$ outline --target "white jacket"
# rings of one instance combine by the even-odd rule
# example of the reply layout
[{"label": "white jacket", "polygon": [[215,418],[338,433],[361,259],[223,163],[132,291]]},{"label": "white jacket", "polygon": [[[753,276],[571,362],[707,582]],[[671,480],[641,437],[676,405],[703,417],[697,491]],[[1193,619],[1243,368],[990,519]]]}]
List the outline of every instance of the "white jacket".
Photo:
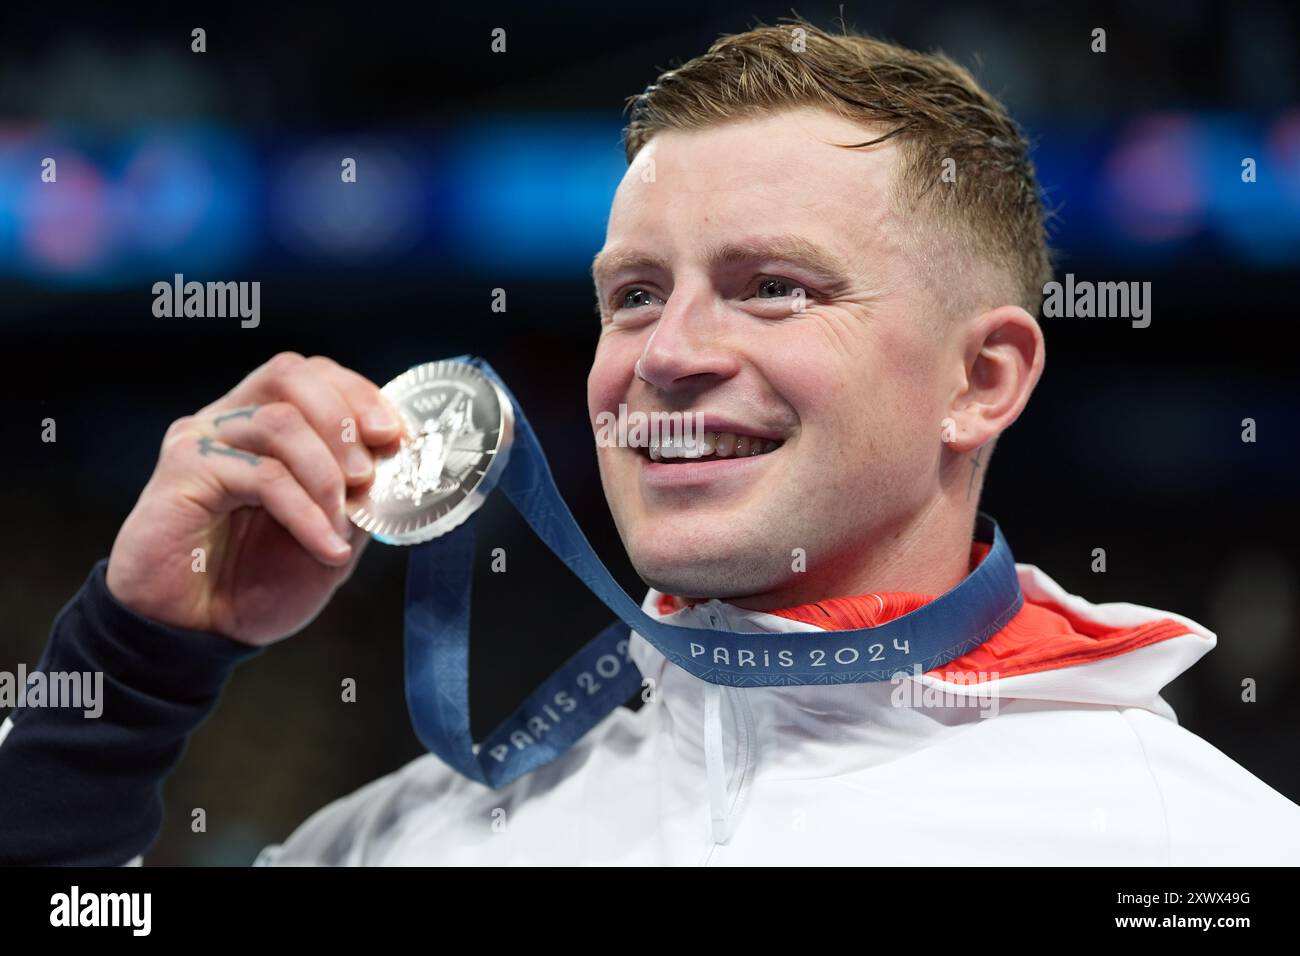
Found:
[{"label": "white jacket", "polygon": [[[1055,605],[1103,628],[1128,628],[1163,618],[1177,622],[1173,637],[1089,663],[1054,662],[1048,669],[968,686],[921,674],[892,683],[733,688],[704,683],[671,663],[633,632],[630,656],[653,685],[652,700],[636,712],[618,707],[558,760],[496,791],[461,776],[429,754],[318,811],[281,844],[264,849],[257,864],[645,865],[888,864],[1203,865],[1300,863],[1300,808],[1179,724],[1159,690],[1215,647],[1215,634],[1180,616],[1125,603],[1095,605],[1069,594],[1034,566],[1016,565],[1026,601]],[[643,609],[674,624],[749,632],[815,631],[811,625],[713,600],[666,615],[657,612],[659,594],[651,590]],[[951,694],[944,706],[895,706],[895,700],[925,690]]]}]

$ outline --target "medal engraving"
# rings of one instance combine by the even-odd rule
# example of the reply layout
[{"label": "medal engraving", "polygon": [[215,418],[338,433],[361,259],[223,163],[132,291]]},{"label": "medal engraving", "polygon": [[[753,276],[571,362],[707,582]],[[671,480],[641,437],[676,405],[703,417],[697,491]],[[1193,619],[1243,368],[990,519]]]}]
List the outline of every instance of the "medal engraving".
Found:
[{"label": "medal engraving", "polygon": [[381,390],[403,416],[404,432],[396,453],[376,460],[374,481],[363,494],[349,499],[349,517],[376,539],[390,544],[411,545],[436,538],[463,523],[482,503],[498,479],[508,457],[513,430],[513,411],[507,397],[491,380],[469,364],[443,360],[414,367],[386,384]]}]

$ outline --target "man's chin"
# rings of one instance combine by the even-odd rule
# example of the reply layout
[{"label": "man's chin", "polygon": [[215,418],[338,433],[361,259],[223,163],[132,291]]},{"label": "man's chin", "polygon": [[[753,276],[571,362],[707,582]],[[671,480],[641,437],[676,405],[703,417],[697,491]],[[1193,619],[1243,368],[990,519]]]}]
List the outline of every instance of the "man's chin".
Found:
[{"label": "man's chin", "polygon": [[685,546],[672,555],[642,552],[631,555],[633,565],[641,579],[650,587],[662,593],[682,598],[703,600],[713,598],[724,600],[764,593],[780,586],[783,569],[770,567],[770,563],[755,560],[755,554],[729,550],[725,553],[693,552]]}]

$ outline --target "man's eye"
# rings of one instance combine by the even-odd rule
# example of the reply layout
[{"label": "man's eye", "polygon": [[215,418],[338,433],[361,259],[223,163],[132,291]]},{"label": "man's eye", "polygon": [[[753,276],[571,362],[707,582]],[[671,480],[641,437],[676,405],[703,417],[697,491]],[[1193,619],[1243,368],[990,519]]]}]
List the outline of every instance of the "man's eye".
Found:
[{"label": "man's eye", "polygon": [[[639,288],[633,288],[626,291],[622,296],[617,305],[621,308],[635,308],[641,305],[650,304],[655,297],[646,290]],[[641,301],[633,301],[637,297],[641,297]]]},{"label": "man's eye", "polygon": [[787,297],[792,293],[793,284],[785,280],[773,278],[768,278],[761,281],[757,290],[757,298],[776,298]]}]

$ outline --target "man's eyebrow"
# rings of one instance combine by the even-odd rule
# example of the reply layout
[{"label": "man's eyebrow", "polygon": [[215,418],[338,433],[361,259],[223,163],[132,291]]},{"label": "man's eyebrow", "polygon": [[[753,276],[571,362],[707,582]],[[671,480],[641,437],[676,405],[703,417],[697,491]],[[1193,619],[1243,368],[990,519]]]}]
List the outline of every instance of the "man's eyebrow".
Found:
[{"label": "man's eyebrow", "polygon": [[778,235],[769,237],[762,237],[718,245],[708,252],[706,259],[710,266],[733,265],[762,260],[782,261],[808,268],[829,284],[848,283],[850,275],[849,266],[837,255],[813,241],[798,235]]},{"label": "man's eyebrow", "polygon": [[607,277],[619,271],[636,269],[669,271],[668,264],[661,257],[648,253],[625,249],[604,250],[598,254],[593,261],[591,269],[593,280],[597,286]]},{"label": "man's eyebrow", "polygon": [[[850,270],[846,263],[833,253],[812,241],[798,235],[779,235],[719,244],[707,251],[705,258],[709,268],[762,260],[781,261],[803,266],[815,272],[821,280],[833,285],[849,283]],[[597,287],[608,276],[625,269],[640,269],[669,271],[669,266],[663,258],[654,254],[627,249],[601,251],[593,261],[591,273]]]}]

